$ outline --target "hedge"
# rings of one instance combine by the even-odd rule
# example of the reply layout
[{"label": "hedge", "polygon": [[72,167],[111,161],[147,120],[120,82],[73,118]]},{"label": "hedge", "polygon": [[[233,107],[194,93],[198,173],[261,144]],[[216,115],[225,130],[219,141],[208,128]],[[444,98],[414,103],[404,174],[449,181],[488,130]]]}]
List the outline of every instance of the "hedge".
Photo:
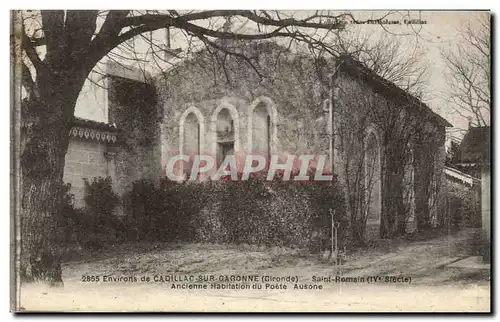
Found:
[{"label": "hedge", "polygon": [[267,181],[261,176],[256,175],[245,181],[231,181],[227,180],[196,182],[174,182],[163,179],[156,183],[144,179],[133,182],[130,189],[120,198],[125,213],[119,217],[113,209],[119,204],[117,196],[112,191],[110,178],[97,178],[91,183],[86,183],[86,208],[78,210],[80,218],[76,219],[71,216],[73,230],[77,231],[77,238],[84,246],[98,248],[104,243],[118,240],[141,241],[176,241],[210,243],[249,244],[306,248],[313,252],[318,252],[329,247],[331,228],[331,218],[329,209],[335,209],[335,221],[340,222],[339,237],[343,241],[349,224],[345,209],[345,202],[341,187],[334,181],[323,182]]}]

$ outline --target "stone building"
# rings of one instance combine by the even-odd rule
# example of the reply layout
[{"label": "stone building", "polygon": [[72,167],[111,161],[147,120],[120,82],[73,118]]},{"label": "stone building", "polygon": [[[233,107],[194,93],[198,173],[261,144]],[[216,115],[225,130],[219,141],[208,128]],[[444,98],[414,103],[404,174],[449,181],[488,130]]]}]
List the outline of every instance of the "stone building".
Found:
[{"label": "stone building", "polygon": [[117,130],[114,126],[104,123],[76,118],[70,134],[70,141],[66,157],[63,181],[66,183],[70,183],[75,197],[75,206],[80,207],[84,206],[84,178],[89,179],[96,177],[105,177],[109,176],[113,179],[115,179],[116,170],[115,165],[115,145],[117,138]]},{"label": "stone building", "polygon": [[[223,64],[205,51],[197,52],[193,58],[177,64],[161,76],[140,80],[113,76],[109,92],[109,124],[115,124],[119,132],[116,145],[115,165],[105,169],[115,169],[117,191],[123,192],[131,181],[140,177],[155,179],[161,176],[169,159],[180,154],[207,154],[215,157],[218,161],[231,154],[295,155],[308,154],[328,156],[330,168],[344,188],[350,214],[359,218],[361,223],[373,228],[366,232],[374,236],[388,237],[399,232],[429,226],[436,222],[439,188],[445,160],[445,127],[452,126],[417,98],[347,57],[318,61],[305,54],[283,54],[283,48],[271,41],[237,47],[251,58],[253,66],[234,57],[226,57]],[[121,113],[126,108],[135,112]]]},{"label": "stone building", "polygon": [[[89,100],[88,97],[94,97],[91,90],[87,90],[80,98],[80,108],[86,108],[92,111],[100,109],[105,111],[105,115],[98,120],[90,120],[77,117],[70,132],[70,142],[66,158],[64,174],[64,181],[72,186],[71,192],[75,195],[75,206],[80,207],[84,206],[84,179],[91,180],[97,177],[111,177],[113,182],[113,188],[121,196],[133,181],[143,178],[155,180],[161,176],[161,166],[159,157],[155,157],[154,153],[158,151],[156,138],[158,137],[154,120],[158,115],[156,97],[156,92],[144,72],[137,69],[127,69],[116,63],[108,62],[106,72],[106,91],[100,95],[99,100]],[[96,92],[103,91],[102,87],[98,87]],[[100,103],[99,109],[95,107]]]},{"label": "stone building", "polygon": [[[217,65],[209,56],[199,53],[196,57],[173,68],[157,85],[163,105],[164,117],[161,127],[161,162],[164,167],[169,158],[178,154],[204,153],[214,156],[219,160],[225,155],[232,154],[298,155],[303,154],[328,155],[338,180],[344,185],[351,212],[357,212],[379,234],[379,227],[397,227],[406,231],[435,224],[437,217],[438,194],[445,158],[445,127],[452,126],[418,99],[349,58],[341,57],[330,62],[316,62],[306,55],[289,55],[278,57],[281,48],[274,43],[268,42],[241,48],[250,57],[255,57],[254,63],[263,75],[258,75],[248,63],[234,59],[227,59],[224,66]],[[383,237],[397,232],[390,230],[381,232]]]}]

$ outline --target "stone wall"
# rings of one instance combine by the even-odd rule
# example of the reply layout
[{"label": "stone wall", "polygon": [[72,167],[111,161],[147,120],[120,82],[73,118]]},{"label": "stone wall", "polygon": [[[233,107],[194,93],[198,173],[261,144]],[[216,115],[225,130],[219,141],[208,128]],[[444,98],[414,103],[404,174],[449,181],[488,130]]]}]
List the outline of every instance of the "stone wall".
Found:
[{"label": "stone wall", "polygon": [[[325,136],[325,128],[318,128],[318,119],[323,117],[323,99],[319,79],[311,62],[301,56],[291,57],[283,56],[281,64],[275,65],[277,51],[274,43],[263,43],[247,49],[257,56],[257,63],[263,72],[262,79],[245,63],[229,57],[227,61],[227,79],[222,69],[215,66],[211,58],[200,53],[199,57],[173,68],[165,77],[157,81],[160,99],[164,112],[161,133],[161,144],[162,166],[165,167],[170,157],[181,153],[181,141],[185,141],[186,118],[195,115],[200,127],[201,152],[215,156],[217,152],[217,118],[227,109],[234,124],[234,145],[236,153],[252,153],[285,155],[314,154],[328,154],[328,141]],[[269,136],[269,145],[264,137]],[[269,115],[269,121],[264,118]]]},{"label": "stone wall", "polygon": [[110,170],[112,170],[110,164],[105,155],[107,151],[107,143],[100,141],[80,139],[71,139],[69,144],[68,151],[66,155],[66,159],[63,179],[65,183],[71,183],[71,191],[75,196],[75,207],[84,207],[84,179],[92,180],[95,177],[115,176]]},{"label": "stone wall", "polygon": [[64,181],[72,185],[71,191],[75,196],[75,206],[84,207],[84,179],[91,181],[95,177],[102,177],[111,176],[113,183],[113,189],[121,196],[129,189],[132,182],[143,178],[155,180],[162,176],[160,157],[160,127],[157,118],[158,114],[154,86],[148,84],[139,70],[127,71],[109,63],[108,68],[106,100],[107,123],[77,118],[70,134],[70,142],[67,154],[64,175]]}]

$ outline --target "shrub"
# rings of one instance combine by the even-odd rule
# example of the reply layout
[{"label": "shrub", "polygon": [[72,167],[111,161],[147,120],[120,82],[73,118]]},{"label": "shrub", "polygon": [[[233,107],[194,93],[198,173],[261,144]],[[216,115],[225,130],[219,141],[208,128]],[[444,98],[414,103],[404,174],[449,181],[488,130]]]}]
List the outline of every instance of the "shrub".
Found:
[{"label": "shrub", "polygon": [[310,246],[313,251],[318,251],[330,248],[332,229],[332,216],[329,211],[332,210],[333,217],[333,221],[340,224],[337,230],[339,246],[342,247],[347,245],[348,231],[350,223],[346,208],[346,204],[343,191],[340,185],[336,183],[336,177],[333,181],[321,182],[316,183],[312,182],[305,183],[303,186],[309,198],[311,206],[313,210],[312,215],[310,219],[311,223],[311,228],[314,233],[315,237]]},{"label": "shrub", "polygon": [[124,195],[124,203],[126,211],[126,215],[124,219],[124,226],[129,228],[124,229],[124,233],[127,238],[131,240],[145,240],[143,239],[164,241],[173,240],[182,240],[186,241],[194,239],[191,226],[191,218],[194,213],[199,212],[199,190],[197,185],[185,182],[181,183],[165,180],[161,180],[158,186],[150,180],[141,179],[133,182],[131,190]]},{"label": "shrub", "polygon": [[345,239],[348,223],[342,189],[336,182],[303,182],[283,181],[279,179],[271,182],[265,180],[264,176],[254,175],[245,181],[234,181],[228,180],[212,181],[208,180],[200,183],[162,180],[158,185],[148,180],[140,180],[133,182],[131,190],[124,195],[124,207],[127,211],[124,221],[126,229],[125,234],[129,239],[166,241],[177,240],[215,243],[250,244],[307,248],[316,252],[329,247],[331,235],[331,222],[330,209],[335,209],[335,221],[340,222],[339,233],[339,240]]},{"label": "shrub", "polygon": [[331,235],[331,222],[330,209],[335,209],[335,216],[334,220],[340,222],[339,233],[339,240],[345,239],[348,222],[345,210],[345,203],[341,188],[335,182],[303,182],[283,181],[279,179],[271,182],[265,180],[263,176],[256,175],[245,181],[222,181],[203,184],[203,191],[211,197],[205,196],[204,201],[205,205],[197,214],[193,225],[196,229],[195,235],[199,241],[205,242],[244,243],[308,248],[315,252],[322,250],[329,246]]},{"label": "shrub", "polygon": [[61,210],[58,224],[62,233],[60,237],[60,241],[65,244],[70,243],[77,242],[78,238],[77,233],[79,229],[78,225],[83,212],[79,209],[74,208],[74,195],[70,192],[71,188],[71,184],[67,183],[68,184],[61,183],[62,191]]},{"label": "shrub", "polygon": [[467,231],[465,232],[467,233],[466,238],[466,251],[468,255],[473,256],[482,256],[484,252],[484,244],[483,239],[482,232],[480,228],[474,228]]},{"label": "shrub", "polygon": [[112,181],[110,177],[97,177],[90,182],[84,179],[85,189],[85,193],[84,198],[86,206],[82,210],[77,223],[79,240],[85,248],[96,250],[102,248],[104,242],[108,242],[116,238],[116,233],[120,226],[120,220],[113,210],[118,206],[120,200],[117,194],[113,192],[112,185]]},{"label": "shrub", "polygon": [[446,182],[444,201],[442,202],[440,211],[444,216],[444,228],[453,230],[454,231],[465,228],[477,228],[481,227],[481,222],[480,201],[473,188],[467,188],[451,182]]},{"label": "shrub", "polygon": [[132,189],[123,196],[123,203],[126,214],[124,219],[123,236],[130,240],[138,240],[147,238],[149,236],[154,238],[155,219],[158,215],[154,198],[158,195],[159,191],[155,188],[154,183],[144,179],[132,182]]}]

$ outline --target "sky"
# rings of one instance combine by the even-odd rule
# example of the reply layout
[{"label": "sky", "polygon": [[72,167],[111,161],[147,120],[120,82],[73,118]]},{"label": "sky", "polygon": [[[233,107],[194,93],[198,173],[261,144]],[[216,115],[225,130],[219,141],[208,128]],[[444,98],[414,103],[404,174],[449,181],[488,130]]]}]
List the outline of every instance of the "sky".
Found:
[{"label": "sky", "polygon": [[[353,11],[353,16],[359,20],[373,19],[384,17],[389,21],[400,21],[398,25],[389,24],[379,25],[364,25],[351,24],[347,25],[347,33],[358,35],[367,35],[374,39],[382,37],[396,37],[404,39],[403,46],[408,46],[407,52],[410,53],[416,45],[423,49],[424,59],[428,61],[427,82],[428,86],[424,101],[428,104],[430,108],[448,120],[455,128],[447,131],[459,140],[468,127],[468,119],[456,113],[452,105],[445,99],[448,88],[446,81],[446,66],[441,56],[441,51],[449,49],[451,45],[455,44],[460,41],[458,28],[470,22],[474,25],[475,21],[479,15],[488,15],[489,13],[474,11],[398,11],[394,12],[380,11]],[[82,92],[74,115],[99,121],[107,121],[106,91],[88,81],[86,87]],[[171,34],[172,47],[185,49],[187,45],[186,39],[180,32],[172,29]],[[129,43],[134,45],[138,53],[144,53],[152,48],[145,44],[144,39],[140,37]],[[241,32],[256,30],[256,26],[251,23],[243,23],[239,21],[233,21],[234,28]],[[315,12],[303,10],[301,11],[282,11],[283,16],[289,15],[298,18],[305,17]],[[162,68],[169,68],[165,64],[161,64],[146,64],[145,69],[154,74]],[[156,43],[165,43],[165,30],[156,31],[152,36]],[[197,21],[197,24],[205,26],[212,22],[220,27],[224,22],[224,18],[217,21]],[[416,19],[413,24],[405,24],[405,21]],[[100,79],[99,75],[93,75],[93,80]],[[122,49],[113,51],[122,55]],[[125,65],[133,62],[124,60]],[[406,53],[404,47],[401,53]],[[102,67],[98,66],[99,71]]]}]

